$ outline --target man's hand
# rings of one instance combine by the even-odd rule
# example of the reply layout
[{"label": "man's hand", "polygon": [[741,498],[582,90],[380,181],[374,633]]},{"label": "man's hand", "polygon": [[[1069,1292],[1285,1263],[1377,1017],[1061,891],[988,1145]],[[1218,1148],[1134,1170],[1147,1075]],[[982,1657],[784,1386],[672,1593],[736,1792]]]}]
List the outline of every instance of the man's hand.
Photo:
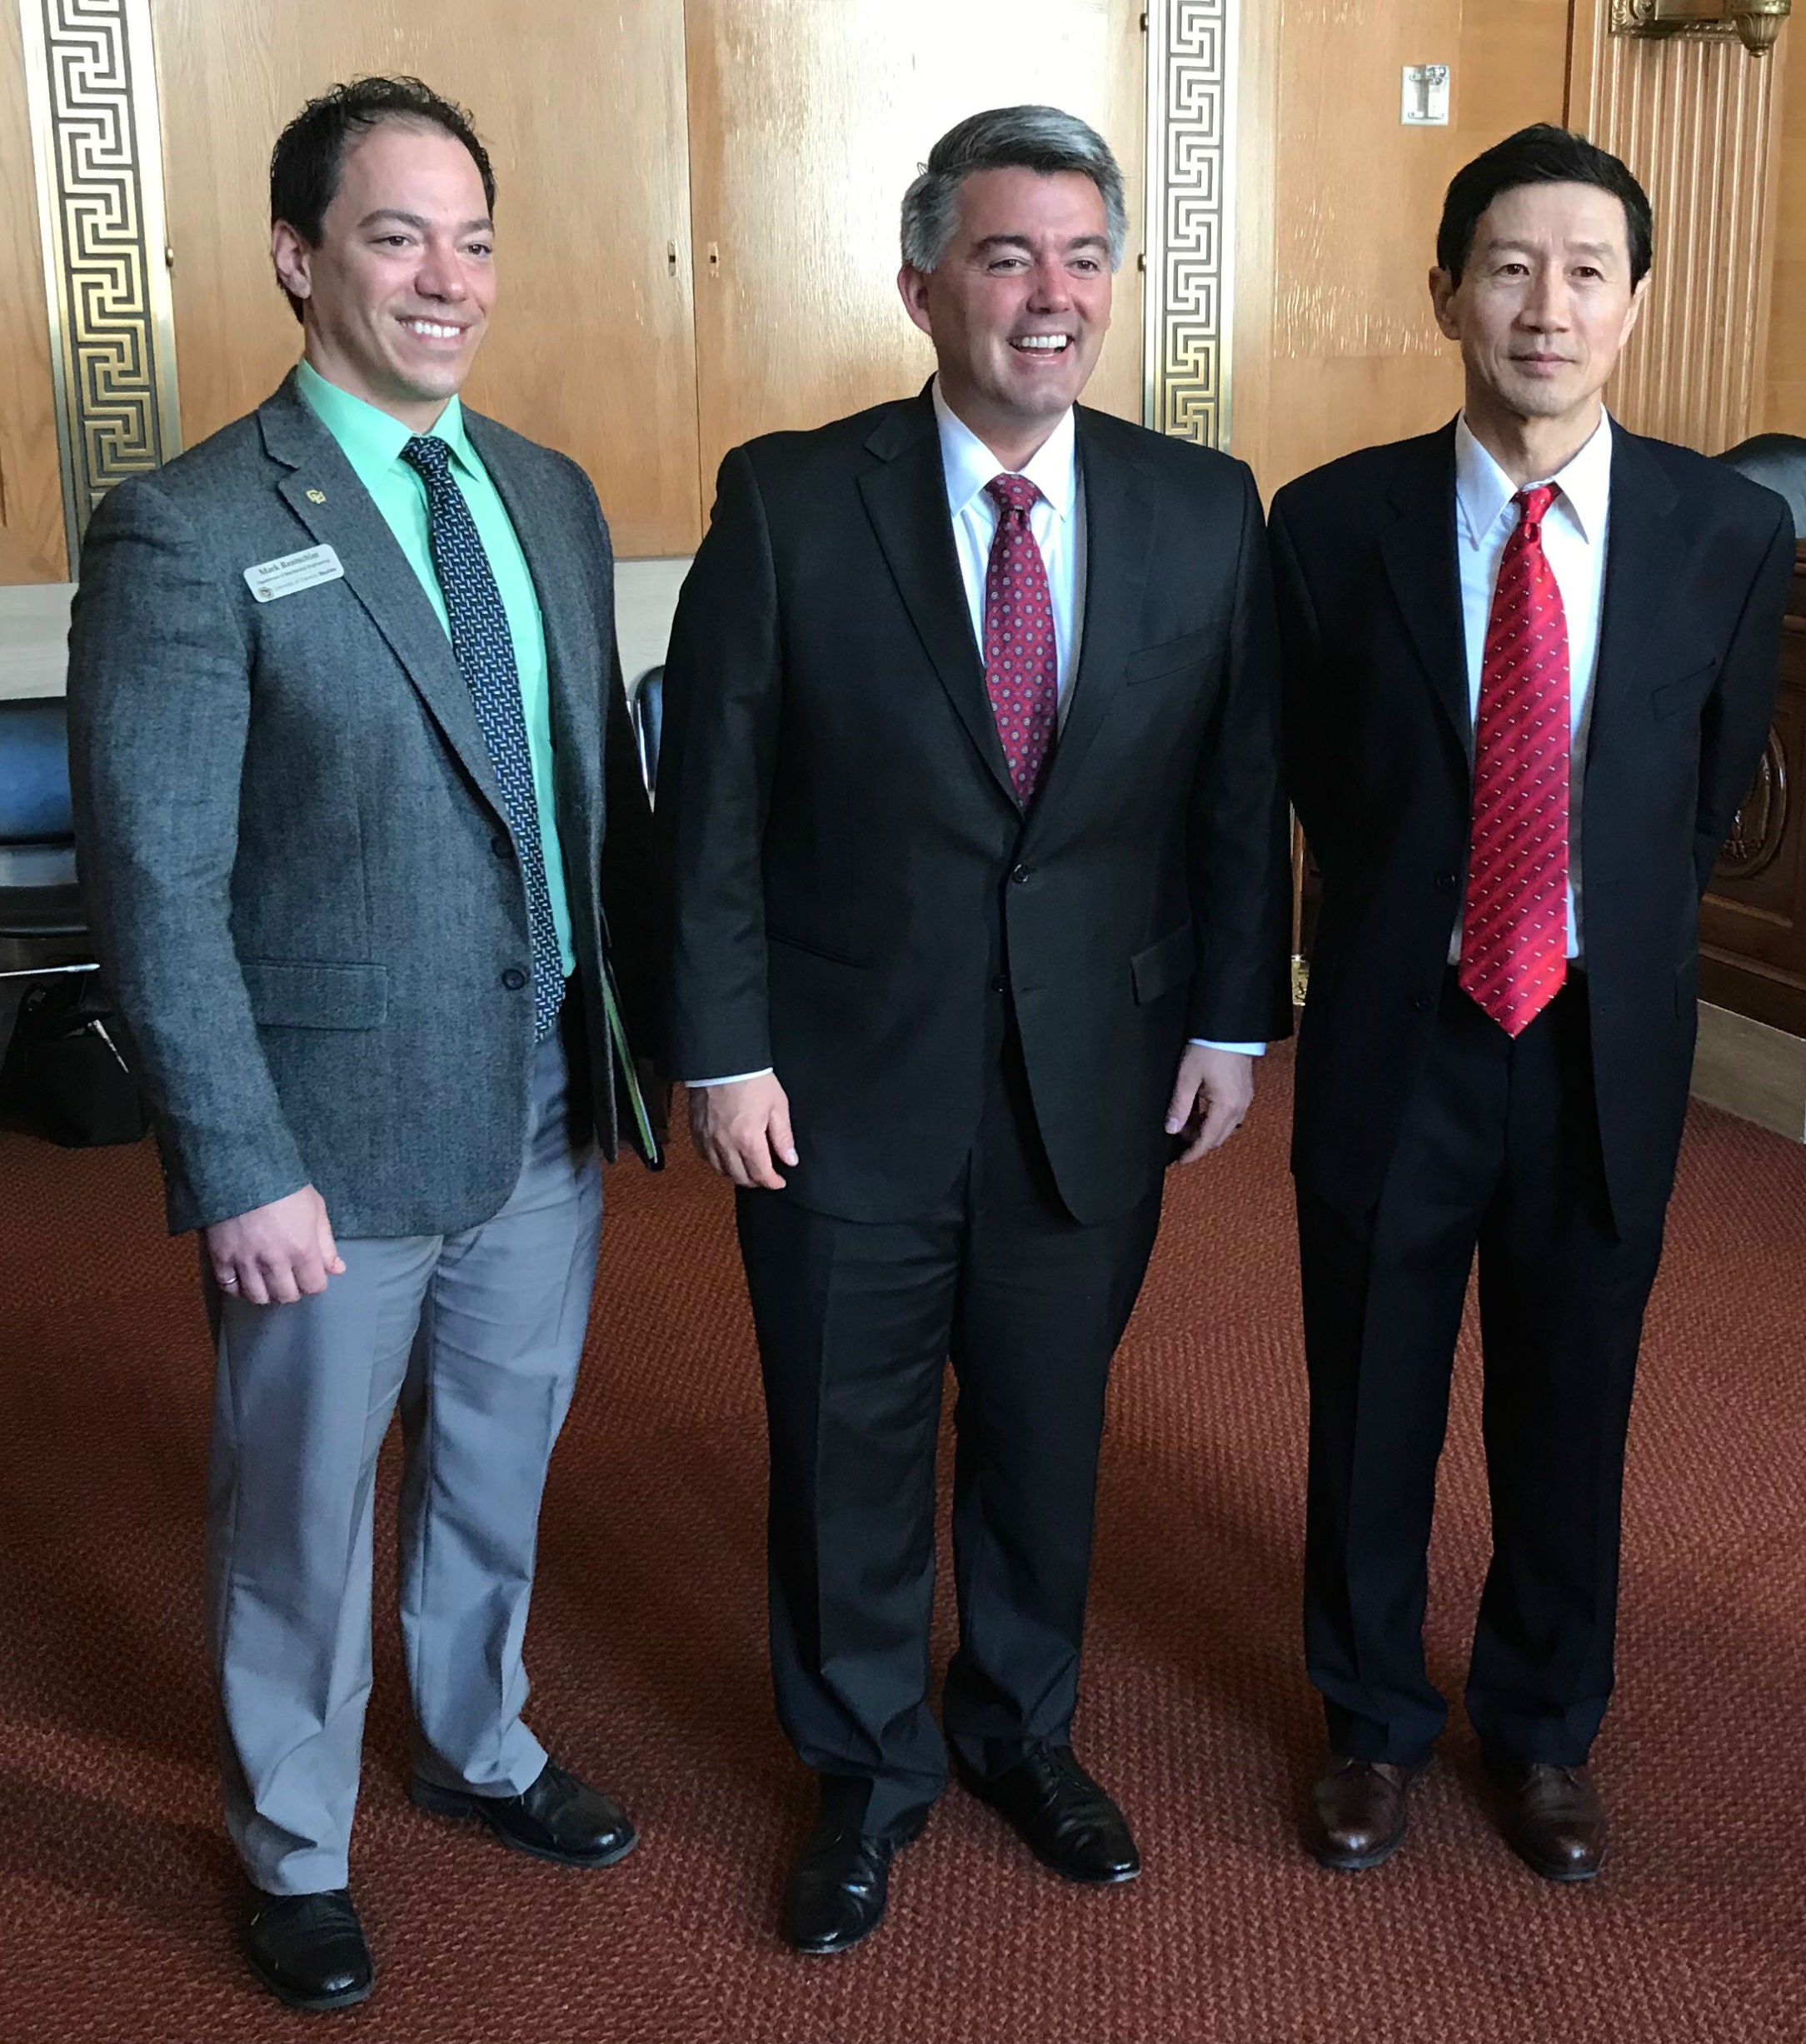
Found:
[{"label": "man's hand", "polygon": [[347,1267],[338,1254],[322,1198],[310,1184],[281,1199],[202,1230],[206,1253],[215,1280],[222,1293],[260,1305],[296,1303],[302,1295],[323,1293],[330,1276],[342,1275]]},{"label": "man's hand", "polygon": [[786,1182],[776,1168],[780,1162],[793,1167],[800,1162],[792,1136],[787,1096],[775,1075],[768,1074],[729,1084],[690,1089],[688,1096],[691,1133],[696,1147],[707,1163],[740,1187],[781,1189]]},{"label": "man's hand", "polygon": [[1182,1054],[1165,1124],[1169,1135],[1185,1134],[1189,1144],[1176,1161],[1190,1164],[1222,1144],[1240,1126],[1253,1100],[1255,1059],[1241,1053],[1188,1044]]}]

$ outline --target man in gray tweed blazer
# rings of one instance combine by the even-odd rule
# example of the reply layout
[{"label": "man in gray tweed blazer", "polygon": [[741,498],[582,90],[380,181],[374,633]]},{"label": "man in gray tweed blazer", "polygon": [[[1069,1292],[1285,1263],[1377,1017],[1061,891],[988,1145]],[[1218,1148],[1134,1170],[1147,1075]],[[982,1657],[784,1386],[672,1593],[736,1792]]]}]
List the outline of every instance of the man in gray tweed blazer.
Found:
[{"label": "man in gray tweed blazer", "polygon": [[546,1465],[571,1397],[591,1299],[601,1222],[599,1153],[613,1157],[619,1133],[658,1161],[621,1012],[644,981],[642,857],[649,825],[614,650],[611,543],[591,483],[574,464],[458,406],[495,293],[489,161],[462,112],[412,80],[368,79],[311,102],[279,140],[271,168],[273,260],[304,332],[303,361],[258,411],[105,500],[88,530],[70,641],[70,735],[83,875],[102,958],[154,1106],[172,1231],[196,1229],[217,1362],[211,1493],[211,1623],[219,1675],[227,1827],[256,1891],[247,1948],[261,1979],[287,2003],[320,2010],[361,2002],[374,1978],[347,1874],[371,1662],[372,1486],[380,1442],[399,1403],[407,1452],[401,1507],[401,1616],[418,1735],[412,1793],[427,1811],[483,1819],[506,1845],[569,1866],[609,1865],[636,1842],[621,1808],[554,1763],[524,1724],[522,1648]]}]

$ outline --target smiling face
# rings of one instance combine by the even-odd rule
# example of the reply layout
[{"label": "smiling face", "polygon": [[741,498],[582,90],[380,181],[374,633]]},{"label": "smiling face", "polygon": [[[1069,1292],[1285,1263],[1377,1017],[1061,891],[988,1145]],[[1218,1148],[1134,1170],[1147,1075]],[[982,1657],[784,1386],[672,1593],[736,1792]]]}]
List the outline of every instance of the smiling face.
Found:
[{"label": "smiling face", "polygon": [[422,431],[429,428],[464,382],[485,332],[496,289],[492,229],[478,167],[461,142],[439,127],[391,119],[378,123],[346,152],[337,192],[325,212],[319,245],[312,246],[285,222],[272,229],[272,255],[281,282],[302,303],[307,360],[328,380]]},{"label": "smiling face", "polygon": [[1459,285],[1440,269],[1431,271],[1429,287],[1442,332],[1460,342],[1465,367],[1468,412],[1506,421],[1561,422],[1581,428],[1597,415],[1601,393],[1637,321],[1649,277],[1632,285],[1624,207],[1614,194],[1586,183],[1550,182],[1516,187],[1499,193],[1480,218]]},{"label": "smiling face", "polygon": [[1112,290],[1105,207],[1093,180],[1080,172],[1042,173],[1015,167],[974,172],[958,187],[956,230],[936,269],[927,273],[905,265],[898,284],[911,317],[934,342],[942,393],[955,412],[1013,467],[1027,460],[1084,388],[1094,368],[1110,320]]}]

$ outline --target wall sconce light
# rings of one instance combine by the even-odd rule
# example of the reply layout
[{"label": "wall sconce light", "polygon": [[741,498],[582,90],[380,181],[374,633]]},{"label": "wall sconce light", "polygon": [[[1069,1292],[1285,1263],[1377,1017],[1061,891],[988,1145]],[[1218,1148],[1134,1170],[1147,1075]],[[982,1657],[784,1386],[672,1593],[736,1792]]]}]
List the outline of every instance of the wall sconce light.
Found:
[{"label": "wall sconce light", "polygon": [[1751,55],[1760,57],[1770,52],[1789,13],[1791,0],[1612,0],[1612,29],[1614,33],[1664,38],[1678,35],[1736,35]]}]

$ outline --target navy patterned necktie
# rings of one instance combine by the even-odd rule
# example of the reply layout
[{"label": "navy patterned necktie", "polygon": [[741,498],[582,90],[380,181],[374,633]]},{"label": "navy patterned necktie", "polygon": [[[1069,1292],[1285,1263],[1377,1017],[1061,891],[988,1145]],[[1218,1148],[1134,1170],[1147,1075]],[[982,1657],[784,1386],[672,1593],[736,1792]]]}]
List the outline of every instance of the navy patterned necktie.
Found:
[{"label": "navy patterned necktie", "polygon": [[430,550],[447,613],[452,651],[471,695],[525,878],[531,935],[535,1040],[545,1041],[555,1026],[566,989],[561,953],[550,898],[520,683],[507,619],[493,572],[466,499],[450,472],[451,446],[436,436],[416,436],[405,444],[401,456],[423,479],[427,499]]}]

